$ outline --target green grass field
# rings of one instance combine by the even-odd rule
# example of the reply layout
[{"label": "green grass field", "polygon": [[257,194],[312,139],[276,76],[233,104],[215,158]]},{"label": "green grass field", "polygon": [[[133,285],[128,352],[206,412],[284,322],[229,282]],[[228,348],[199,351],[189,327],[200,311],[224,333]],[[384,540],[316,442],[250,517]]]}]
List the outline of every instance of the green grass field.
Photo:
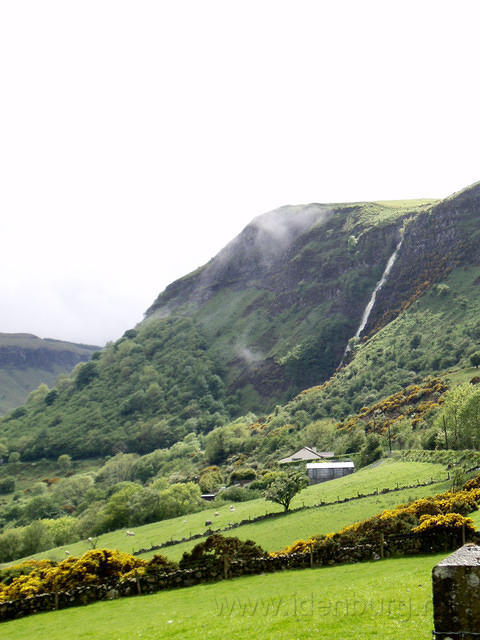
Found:
[{"label": "green grass field", "polygon": [[[224,535],[237,537],[241,539],[251,539],[267,550],[272,551],[281,549],[298,539],[305,539],[317,534],[324,534],[337,531],[346,526],[367,518],[386,509],[390,509],[398,505],[420,497],[431,495],[445,491],[449,487],[448,483],[442,483],[414,490],[410,489],[378,496],[366,498],[342,504],[334,505],[288,514],[284,516],[244,525],[227,532]],[[183,553],[189,550],[200,541],[196,540],[164,548],[160,552],[171,560],[179,561]],[[148,553],[140,556],[146,560],[159,551]]]},{"label": "green grass field", "polygon": [[[269,550],[276,550],[300,538],[331,531],[365,518],[377,512],[414,498],[444,491],[448,486],[443,483],[417,489],[411,489],[363,499],[349,503],[308,510],[232,529],[227,535],[254,539]],[[205,521],[211,520],[215,529],[224,527],[230,522],[236,522],[266,513],[283,511],[281,506],[260,499],[235,504],[235,511],[231,512],[228,505],[210,508],[204,511],[135,528],[135,537],[127,537],[122,529],[99,537],[97,547],[115,548],[128,552],[160,544],[171,539],[180,539],[206,530]],[[445,467],[439,464],[387,460],[378,465],[363,469],[349,476],[321,484],[308,487],[292,501],[292,507],[315,504],[321,501],[329,502],[340,498],[349,497],[382,489],[436,479],[445,478]],[[57,560],[64,559],[66,549],[73,555],[80,555],[91,547],[86,540],[38,554],[34,558],[46,557]],[[194,542],[164,548],[160,552],[177,561],[183,552],[192,547]]]},{"label": "green grass field", "polygon": [[109,602],[101,602],[88,606],[41,614],[1,624],[1,640],[24,640],[29,637],[40,640],[143,640],[207,638],[213,640],[256,638],[264,640],[302,640],[316,636],[325,640],[367,639],[398,640],[426,640],[432,637],[431,570],[446,554],[437,555],[408,557],[333,567],[289,571],[249,577]]}]

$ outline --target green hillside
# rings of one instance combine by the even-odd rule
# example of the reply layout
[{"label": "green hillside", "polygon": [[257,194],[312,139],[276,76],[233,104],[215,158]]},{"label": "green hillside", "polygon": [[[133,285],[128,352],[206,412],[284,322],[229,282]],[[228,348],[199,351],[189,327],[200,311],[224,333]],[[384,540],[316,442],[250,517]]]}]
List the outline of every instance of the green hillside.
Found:
[{"label": "green hillside", "polygon": [[[442,201],[385,202],[288,206],[259,217],[207,264],[174,283],[159,295],[140,324],[48,387],[43,385],[30,394],[26,403],[0,419],[0,452],[5,462],[0,470],[0,526],[8,533],[46,519],[63,523],[49,525],[42,536],[28,533],[28,544],[16,538],[4,556],[26,555],[53,545],[52,539],[70,542],[118,530],[191,515],[202,508],[201,492],[216,492],[225,487],[225,502],[252,508],[279,471],[278,460],[305,445],[334,453],[339,458],[351,457],[358,469],[396,450],[446,448],[471,451],[480,447],[479,388],[474,387],[477,354],[480,360],[479,289],[480,184],[475,185]],[[20,470],[30,463],[39,472],[30,485]],[[466,467],[465,458],[450,458],[452,466]],[[50,341],[53,351],[63,354],[63,344]],[[55,530],[64,525],[69,534]]]},{"label": "green hillside", "polygon": [[91,346],[50,339],[41,339],[31,334],[14,334],[0,333],[0,415],[23,404],[27,398],[28,394],[42,384],[53,386],[60,374],[69,372],[80,362],[88,360],[98,347]]},{"label": "green hillside", "polygon": [[123,451],[145,452],[171,445],[189,433],[205,433],[246,411],[261,411],[311,385],[323,382],[335,371],[349,338],[354,334],[369,298],[404,229],[435,204],[415,201],[411,203],[363,203],[286,207],[256,219],[212,261],[192,274],[169,286],[147,312],[145,321],[95,356],[94,360],[58,382],[50,391],[38,391],[23,408],[0,421],[0,438],[5,439],[10,450],[19,451],[23,459],[53,458],[65,452],[77,458]]},{"label": "green hillside", "polygon": [[[335,531],[346,525],[366,518],[376,513],[412,499],[435,494],[445,490],[450,483],[446,482],[447,472],[443,464],[423,462],[401,462],[386,459],[381,464],[368,467],[348,476],[325,483],[310,486],[292,500],[292,509],[304,506],[311,507],[322,502],[331,502],[378,492],[378,495],[357,499],[344,503],[312,508],[283,515],[280,505],[266,502],[263,498],[235,504],[233,512],[228,503],[204,503],[200,511],[141,526],[129,526],[135,533],[134,537],[127,536],[124,528],[95,537],[97,547],[114,548],[128,552],[161,544],[171,540],[179,540],[197,534],[203,534],[208,529],[222,529],[232,523],[237,523],[269,513],[278,513],[278,517],[240,526],[226,533],[244,539],[251,538],[270,551],[278,550],[298,538]],[[46,557],[61,561],[66,551],[77,556],[90,548],[89,542],[84,539],[77,542],[71,541],[55,549],[45,550],[31,556],[37,558]],[[163,548],[162,553],[175,560],[179,560],[184,551],[191,548],[197,541],[192,541]],[[434,484],[385,493],[381,492],[393,488],[428,483],[433,480]],[[5,542],[0,535],[0,553],[5,547]],[[211,521],[212,525],[205,525],[205,521]],[[37,536],[43,535],[37,530]]]}]

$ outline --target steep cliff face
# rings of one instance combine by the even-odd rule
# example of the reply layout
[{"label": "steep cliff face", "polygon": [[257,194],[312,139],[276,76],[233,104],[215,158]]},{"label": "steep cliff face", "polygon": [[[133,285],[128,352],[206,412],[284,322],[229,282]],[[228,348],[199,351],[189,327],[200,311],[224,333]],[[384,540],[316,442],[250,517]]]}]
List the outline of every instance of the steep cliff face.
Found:
[{"label": "steep cliff face", "polygon": [[80,362],[89,360],[93,352],[97,350],[95,346],[76,344],[50,339],[42,339],[30,334],[14,334],[0,333],[0,413],[4,413],[24,402],[29,393],[42,383],[52,385],[60,373],[68,372]]},{"label": "steep cliff face", "polygon": [[375,306],[364,334],[372,333],[385,325],[429,289],[431,285],[444,279],[455,266],[462,265],[478,265],[480,261],[480,183],[476,183],[414,217],[406,227],[402,245],[388,281],[379,293]]}]

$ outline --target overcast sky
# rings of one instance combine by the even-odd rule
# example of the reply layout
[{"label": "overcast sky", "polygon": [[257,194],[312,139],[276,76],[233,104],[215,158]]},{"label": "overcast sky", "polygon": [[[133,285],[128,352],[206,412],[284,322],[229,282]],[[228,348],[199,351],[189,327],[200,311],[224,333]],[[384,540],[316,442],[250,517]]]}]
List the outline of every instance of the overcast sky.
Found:
[{"label": "overcast sky", "polygon": [[141,319],[144,311],[167,284],[207,261],[255,216],[284,204],[446,196],[479,179],[480,128],[478,83],[480,4],[474,1],[380,1],[184,0],[154,1],[130,0],[1,0],[0,5],[0,193],[1,231],[0,330],[99,344],[115,339]]}]

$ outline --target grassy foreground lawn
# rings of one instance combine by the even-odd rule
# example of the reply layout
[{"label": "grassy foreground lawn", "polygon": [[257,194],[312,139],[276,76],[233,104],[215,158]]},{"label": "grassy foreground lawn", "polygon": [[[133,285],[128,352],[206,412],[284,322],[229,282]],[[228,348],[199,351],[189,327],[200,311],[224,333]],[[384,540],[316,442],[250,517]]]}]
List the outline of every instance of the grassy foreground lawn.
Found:
[{"label": "grassy foreground lawn", "polygon": [[[301,512],[281,518],[244,526],[232,530],[226,534],[245,538],[252,537],[269,550],[276,550],[302,537],[334,531],[341,527],[372,515],[377,512],[406,501],[446,490],[448,484],[443,483],[427,487],[377,496],[340,505]],[[114,548],[128,552],[160,544],[171,539],[181,539],[206,530],[205,521],[211,519],[213,529],[223,528],[230,522],[236,522],[264,514],[284,511],[281,506],[259,499],[235,504],[235,511],[231,512],[228,506],[212,507],[203,511],[134,528],[135,537],[127,537],[123,529],[99,536],[97,548]],[[420,462],[403,462],[387,459],[377,466],[365,468],[346,477],[308,487],[292,501],[291,508],[316,504],[322,501],[328,502],[378,490],[447,477],[444,465]],[[43,552],[30,557],[58,560],[64,559],[66,549],[73,555],[80,555],[91,547],[86,540]],[[184,551],[195,543],[173,546],[160,551],[173,559],[179,559]]]},{"label": "grassy foreground lawn", "polygon": [[249,577],[109,602],[101,602],[88,606],[37,615],[0,624],[1,640],[65,640],[152,640],[180,638],[238,639],[249,638],[303,640],[316,636],[325,640],[357,639],[414,640],[430,639],[432,630],[431,573],[432,567],[448,554],[443,553],[332,567],[291,571]]}]

